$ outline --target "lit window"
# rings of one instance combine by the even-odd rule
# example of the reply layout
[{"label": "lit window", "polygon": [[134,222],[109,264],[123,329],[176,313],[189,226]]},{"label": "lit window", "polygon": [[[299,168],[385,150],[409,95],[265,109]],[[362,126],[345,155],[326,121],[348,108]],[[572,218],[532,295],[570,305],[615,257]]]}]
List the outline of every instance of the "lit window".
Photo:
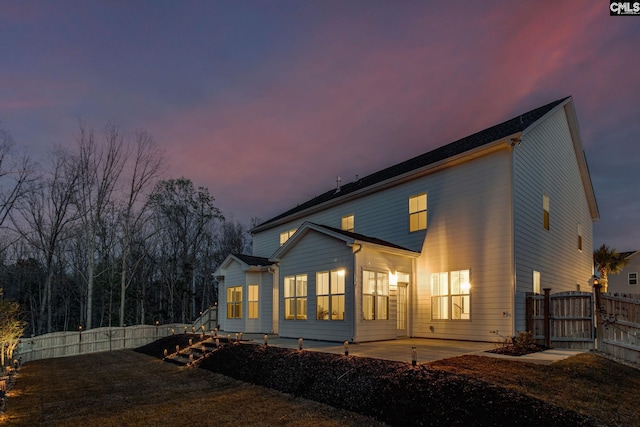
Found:
[{"label": "lit window", "polygon": [[280,233],[280,246],[281,246],[295,233],[297,229],[293,228],[295,229],[293,229]]},{"label": "lit window", "polygon": [[410,232],[426,229],[427,227],[427,197],[426,192],[409,198],[409,226]]},{"label": "lit window", "polygon": [[533,293],[536,294],[540,294],[541,292],[540,279],[540,272],[534,270],[533,273]]},{"label": "lit window", "polygon": [[545,230],[549,230],[550,228],[550,202],[548,194],[544,194],[543,197],[543,226]]},{"label": "lit window", "polygon": [[286,320],[307,320],[307,277],[306,273],[301,275],[291,276],[284,277],[284,294],[285,316]]},{"label": "lit window", "polygon": [[343,216],[341,220],[341,229],[345,231],[353,232],[354,230],[354,216],[353,214],[351,215]]},{"label": "lit window", "polygon": [[578,250],[581,251],[582,251],[582,228],[581,224],[578,224]]},{"label": "lit window", "polygon": [[637,285],[638,283],[638,273],[636,272],[632,272],[634,273],[628,273],[628,284],[631,285]]},{"label": "lit window", "polygon": [[432,298],[431,296],[432,319],[437,320],[469,320],[471,311],[470,298],[470,275],[469,270],[451,271],[431,274],[431,286]]},{"label": "lit window", "polygon": [[345,298],[345,270],[335,270],[330,272],[319,272],[316,276],[316,283],[317,303],[316,318],[319,320],[344,320]]},{"label": "lit window", "polygon": [[258,289],[258,285],[248,285],[248,319],[257,319],[258,317],[259,294]]},{"label": "lit window", "polygon": [[364,270],[363,273],[363,316],[364,320],[389,320],[389,272],[384,273]]},{"label": "lit window", "polygon": [[227,318],[231,319],[234,318],[242,318],[242,286],[236,286],[227,288]]}]

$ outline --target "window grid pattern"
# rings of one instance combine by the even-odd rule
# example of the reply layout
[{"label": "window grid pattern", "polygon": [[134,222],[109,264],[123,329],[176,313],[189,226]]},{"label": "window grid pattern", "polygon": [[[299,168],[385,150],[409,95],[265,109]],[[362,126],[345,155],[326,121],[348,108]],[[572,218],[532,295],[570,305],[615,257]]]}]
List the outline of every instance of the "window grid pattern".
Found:
[{"label": "window grid pattern", "polygon": [[344,270],[334,270],[330,272],[318,272],[316,275],[316,320],[344,320],[345,302],[345,274]]},{"label": "window grid pattern", "polygon": [[433,320],[470,320],[471,311],[470,296],[470,277],[469,270],[462,270],[458,271],[433,273],[431,277],[431,314]]},{"label": "window grid pattern", "polygon": [[301,274],[299,275],[284,277],[284,298],[285,320],[307,320],[307,274]]},{"label": "window grid pattern", "polygon": [[426,229],[427,227],[427,197],[426,192],[409,198],[409,228],[410,232]]},{"label": "window grid pattern", "polygon": [[389,272],[384,273],[366,270],[363,270],[363,316],[364,320],[389,320]]},{"label": "window grid pattern", "polygon": [[227,288],[227,318],[232,319],[238,319],[242,318],[242,286],[236,286]]},{"label": "window grid pattern", "polygon": [[248,319],[257,319],[259,316],[258,308],[259,306],[259,290],[258,285],[248,285]]}]

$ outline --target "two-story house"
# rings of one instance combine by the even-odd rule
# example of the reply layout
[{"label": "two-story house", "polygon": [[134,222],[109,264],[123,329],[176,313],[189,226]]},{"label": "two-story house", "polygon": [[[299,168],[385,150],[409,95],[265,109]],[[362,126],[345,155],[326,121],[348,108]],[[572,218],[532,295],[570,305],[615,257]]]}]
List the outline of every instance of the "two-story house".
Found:
[{"label": "two-story house", "polygon": [[628,252],[623,252],[619,254],[628,261],[626,265],[619,274],[612,274],[608,275],[608,293],[615,294],[640,294],[639,274],[640,270],[640,251],[632,251]]},{"label": "two-story house", "polygon": [[219,322],[223,331],[272,332],[287,337],[356,342],[393,339],[404,336],[485,341],[495,341],[525,329],[525,294],[551,288],[552,292],[586,290],[593,272],[592,251],[592,224],[599,214],[584,153],[572,98],[566,97],[419,156],[332,189],[253,228],[253,255],[231,254],[216,271],[219,282]]}]

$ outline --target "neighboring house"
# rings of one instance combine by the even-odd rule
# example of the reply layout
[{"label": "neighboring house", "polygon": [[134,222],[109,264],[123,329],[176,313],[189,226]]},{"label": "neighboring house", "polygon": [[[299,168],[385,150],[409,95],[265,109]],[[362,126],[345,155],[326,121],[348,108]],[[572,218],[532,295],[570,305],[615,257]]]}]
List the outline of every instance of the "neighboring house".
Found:
[{"label": "neighboring house", "polygon": [[502,340],[525,328],[525,295],[551,287],[552,292],[587,290],[593,273],[592,222],[600,218],[584,153],[572,98],[567,97],[419,156],[328,191],[253,228],[253,256],[230,255],[215,273],[220,283],[220,328],[229,331],[276,333],[284,337],[356,342],[393,339],[404,336],[484,341]]},{"label": "neighboring house", "polygon": [[608,293],[613,294],[640,294],[639,274],[640,272],[640,251],[632,251],[619,253],[629,262],[619,274],[608,274]]}]

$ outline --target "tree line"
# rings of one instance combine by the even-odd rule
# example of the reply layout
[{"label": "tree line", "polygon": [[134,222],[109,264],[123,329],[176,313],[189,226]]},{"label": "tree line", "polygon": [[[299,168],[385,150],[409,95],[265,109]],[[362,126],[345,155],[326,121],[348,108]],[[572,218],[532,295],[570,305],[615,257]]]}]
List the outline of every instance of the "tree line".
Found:
[{"label": "tree line", "polygon": [[212,273],[229,252],[246,252],[250,243],[247,227],[232,218],[226,218],[214,203],[215,199],[206,187],[198,187],[188,178],[165,179],[166,158],[146,130],[125,133],[117,124],[109,123],[99,132],[81,122],[72,148],[52,146],[44,161],[36,163],[27,155],[18,155],[13,139],[6,129],[0,128],[0,287],[4,289],[4,299],[17,302],[25,324],[25,335],[75,329],[150,323],[189,322],[218,301]]}]

